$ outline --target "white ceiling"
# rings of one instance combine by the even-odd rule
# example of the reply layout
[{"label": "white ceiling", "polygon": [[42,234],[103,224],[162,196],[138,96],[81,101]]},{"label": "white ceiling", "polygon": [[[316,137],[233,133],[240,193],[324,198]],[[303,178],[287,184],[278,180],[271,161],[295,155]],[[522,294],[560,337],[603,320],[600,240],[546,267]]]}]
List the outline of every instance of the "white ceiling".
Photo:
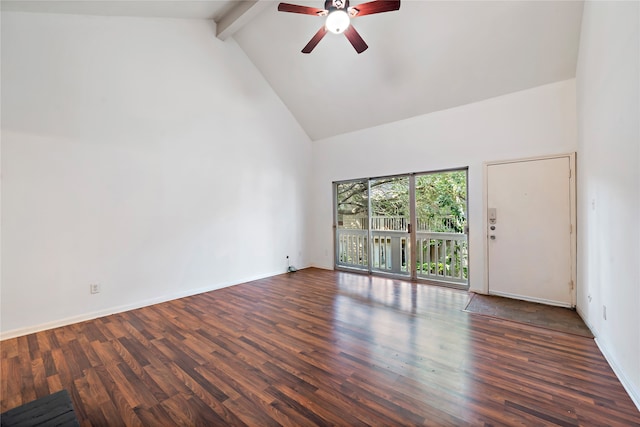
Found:
[{"label": "white ceiling", "polygon": [[1,7],[3,11],[15,11],[49,13],[98,15],[109,16],[159,17],[191,19],[213,19],[217,21],[240,1],[225,0],[221,1],[166,0],[1,0]]},{"label": "white ceiling", "polygon": [[[370,48],[359,56],[343,35],[328,34],[310,55],[301,54],[300,50],[323,24],[323,19],[319,17],[277,12],[277,1],[260,0],[261,8],[233,36],[313,140],[396,121],[574,77],[576,66],[583,1],[437,1],[403,0],[399,11],[356,18],[353,23]],[[61,13],[214,19],[220,23],[241,2],[235,1],[57,1],[4,1],[1,10],[19,10]],[[287,2],[323,8],[323,0],[287,0]],[[351,0],[353,5],[366,1]]]}]

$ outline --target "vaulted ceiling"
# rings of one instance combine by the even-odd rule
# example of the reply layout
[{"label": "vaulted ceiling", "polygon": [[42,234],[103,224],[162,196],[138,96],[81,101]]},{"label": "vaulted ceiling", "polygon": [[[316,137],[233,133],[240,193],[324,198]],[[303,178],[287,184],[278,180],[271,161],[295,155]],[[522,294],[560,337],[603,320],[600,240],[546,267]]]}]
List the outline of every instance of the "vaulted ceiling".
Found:
[{"label": "vaulted ceiling", "polygon": [[[583,1],[433,1],[403,0],[399,11],[355,18],[352,22],[370,48],[359,56],[343,35],[328,34],[310,55],[302,54],[300,50],[324,23],[321,17],[277,12],[277,1],[117,1],[57,1],[4,1],[1,10],[108,15],[214,19],[221,39],[232,36],[267,80],[311,138],[315,140],[462,105],[537,86],[575,77]],[[287,2],[322,8],[323,0],[287,0]],[[366,1],[351,0],[353,5]]]}]

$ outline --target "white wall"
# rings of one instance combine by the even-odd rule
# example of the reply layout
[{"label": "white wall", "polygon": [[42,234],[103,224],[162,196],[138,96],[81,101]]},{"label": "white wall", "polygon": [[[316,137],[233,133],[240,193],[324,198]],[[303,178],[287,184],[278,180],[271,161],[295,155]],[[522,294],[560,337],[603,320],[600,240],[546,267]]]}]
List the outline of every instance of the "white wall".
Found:
[{"label": "white wall", "polygon": [[[577,74],[578,148],[578,309],[597,337],[598,344],[640,409],[640,171],[640,57],[640,2],[585,2]],[[606,306],[606,321],[603,316],[603,306]]]},{"label": "white wall", "polygon": [[568,80],[398,122],[318,141],[313,143],[312,222],[310,253],[313,265],[325,268],[333,268],[332,211],[332,181],[411,172],[417,172],[468,166],[470,271],[470,286],[472,290],[484,291],[484,276],[485,252],[483,236],[483,163],[489,161],[520,158],[571,152],[576,150],[575,81]]},{"label": "white wall", "polygon": [[[2,13],[2,249],[1,328],[3,338],[102,314],[284,272],[287,254],[299,268],[308,264],[304,251],[308,179],[310,167],[310,140],[235,42],[217,40],[210,21],[6,13]],[[90,282],[102,285],[101,294],[89,295]]]}]

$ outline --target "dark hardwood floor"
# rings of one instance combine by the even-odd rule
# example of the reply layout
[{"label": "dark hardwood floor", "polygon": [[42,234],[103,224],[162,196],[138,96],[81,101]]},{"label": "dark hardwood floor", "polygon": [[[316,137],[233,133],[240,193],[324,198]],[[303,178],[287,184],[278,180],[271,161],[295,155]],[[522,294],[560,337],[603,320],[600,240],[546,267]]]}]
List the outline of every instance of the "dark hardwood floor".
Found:
[{"label": "dark hardwood floor", "polygon": [[462,312],[469,298],[467,292],[393,280],[314,269],[292,273],[1,342],[1,411],[67,388],[82,426],[154,425],[426,425],[445,426],[482,425],[616,425],[625,426],[640,425],[640,414],[591,339]]}]

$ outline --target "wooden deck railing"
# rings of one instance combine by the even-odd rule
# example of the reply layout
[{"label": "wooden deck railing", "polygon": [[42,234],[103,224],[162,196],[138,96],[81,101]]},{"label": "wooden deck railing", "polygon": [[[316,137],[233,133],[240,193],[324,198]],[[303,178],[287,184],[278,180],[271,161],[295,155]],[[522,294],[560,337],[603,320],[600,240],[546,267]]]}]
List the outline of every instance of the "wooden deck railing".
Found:
[{"label": "wooden deck railing", "polygon": [[[406,231],[409,220],[406,216],[372,216],[370,219],[365,216],[353,216],[345,215],[342,219],[341,228],[351,229],[366,230],[370,220],[370,229],[375,230]],[[444,215],[433,218],[424,220],[420,219],[417,220],[417,231],[423,231],[437,230],[449,232],[459,229],[458,220],[450,215]]]},{"label": "wooden deck railing", "polygon": [[416,237],[417,243],[417,273],[418,277],[432,280],[440,280],[457,283],[467,284],[468,278],[468,243],[466,234],[456,233],[418,232]]},{"label": "wooden deck railing", "polygon": [[[371,270],[399,274],[410,275],[409,261],[410,257],[409,234],[405,231],[379,230],[371,230],[371,237],[368,230],[346,229],[338,229],[337,236],[338,266],[365,270],[369,270],[369,260],[371,260]],[[466,284],[468,279],[468,243],[466,234],[456,233],[424,232],[420,231],[416,233],[417,247],[417,274],[419,278]]]}]

